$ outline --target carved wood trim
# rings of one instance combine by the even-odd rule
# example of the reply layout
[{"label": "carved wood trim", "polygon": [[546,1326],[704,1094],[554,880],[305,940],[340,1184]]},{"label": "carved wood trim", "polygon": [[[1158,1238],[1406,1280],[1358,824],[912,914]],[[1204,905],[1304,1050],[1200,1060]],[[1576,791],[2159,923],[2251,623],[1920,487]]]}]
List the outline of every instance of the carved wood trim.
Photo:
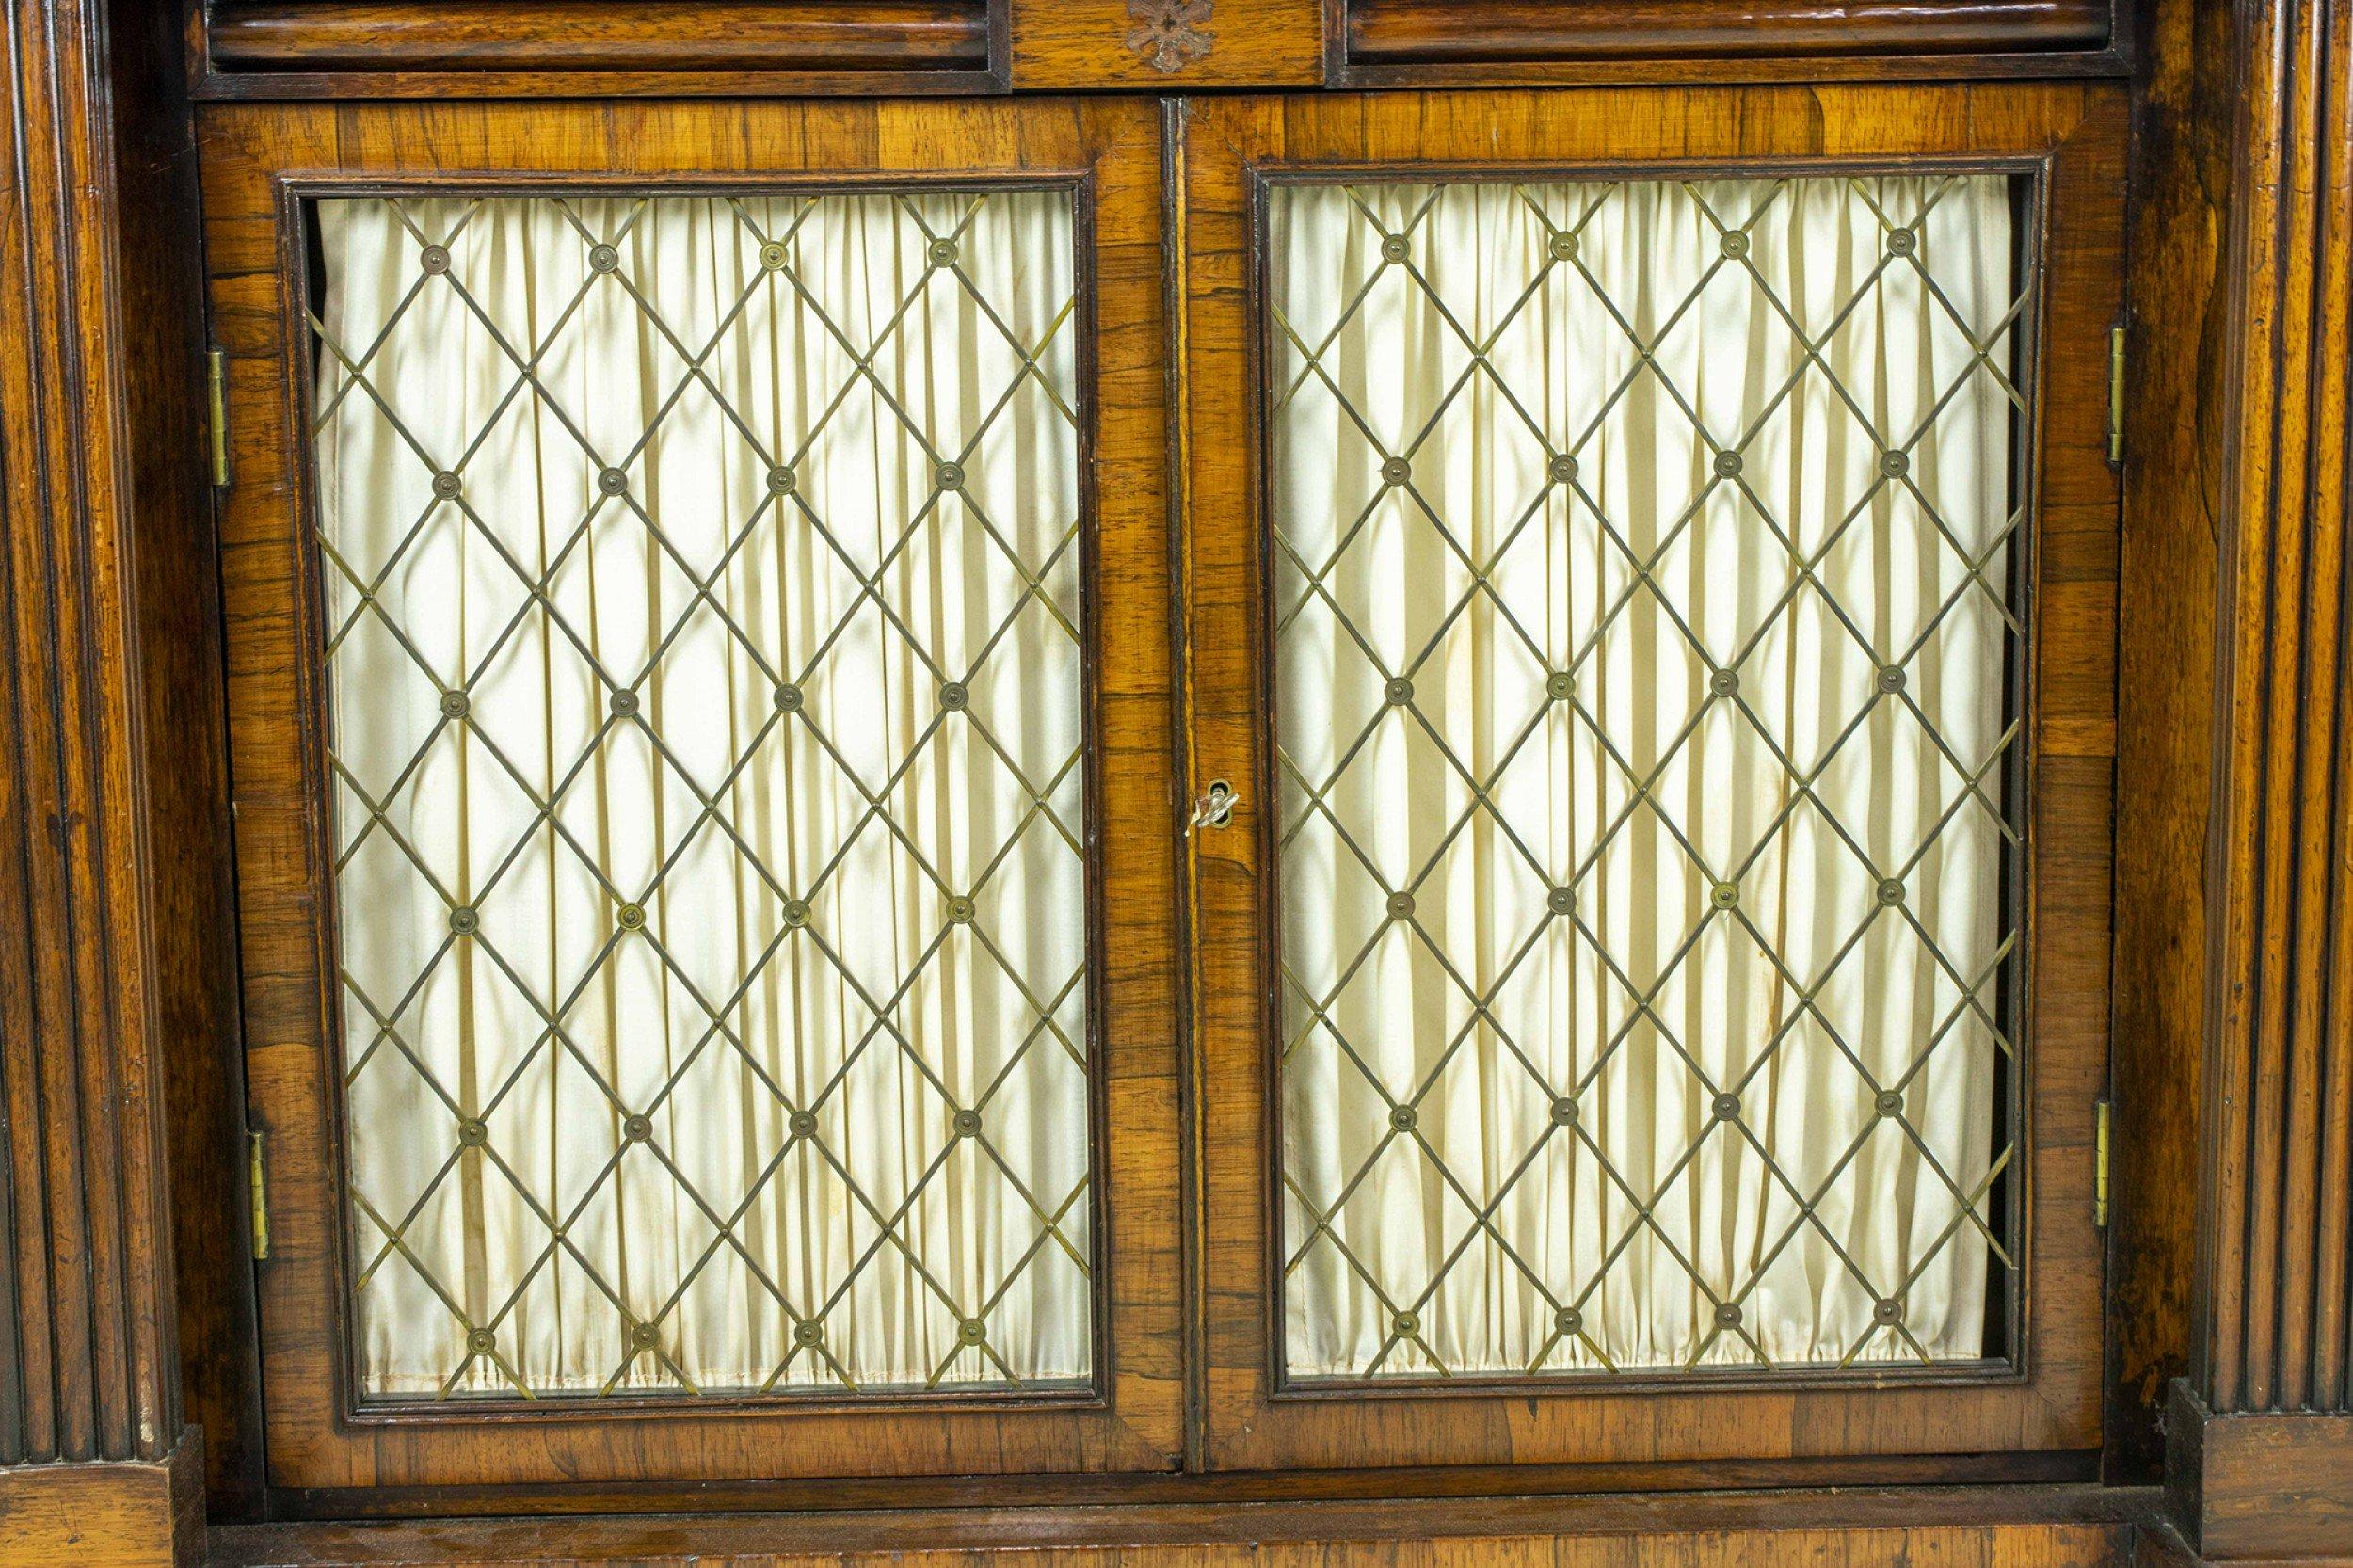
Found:
[{"label": "carved wood trim", "polygon": [[1176,73],[1193,60],[1208,55],[1214,46],[1215,35],[1209,27],[1213,19],[1213,0],[1128,0],[1128,12],[1133,23],[1125,40],[1128,48],[1152,68],[1164,73]]},{"label": "carved wood trim", "polygon": [[8,152],[0,188],[0,1464],[118,1460],[159,1463],[173,1452],[181,1429],[153,945],[150,934],[147,816],[133,545],[134,449],[120,267],[115,130],[104,8],[94,0],[32,0],[6,11]]},{"label": "carved wood trim", "polygon": [[2189,1380],[2177,1387],[2169,1426],[2168,1481],[2191,1545],[2209,1560],[2287,1557],[2338,1550],[2353,1519],[2353,569],[2345,487],[2353,381],[2353,0],[2240,0],[2227,249],[2214,808],[2209,836],[2204,1140]]},{"label": "carved wood trim", "polygon": [[1324,78],[1325,0],[1004,0],[1011,85],[1016,91],[1127,89],[1153,92],[1183,92],[1205,88],[1320,86]]},{"label": "carved wood trim", "polygon": [[2353,1289],[2353,692],[2346,656],[2353,587],[2345,487],[2353,365],[2353,0],[2245,0],[2227,277],[2232,289],[2225,460],[2205,1104],[2213,1124],[2206,1146],[2195,1386],[2215,1413],[2353,1410],[2348,1352]]}]

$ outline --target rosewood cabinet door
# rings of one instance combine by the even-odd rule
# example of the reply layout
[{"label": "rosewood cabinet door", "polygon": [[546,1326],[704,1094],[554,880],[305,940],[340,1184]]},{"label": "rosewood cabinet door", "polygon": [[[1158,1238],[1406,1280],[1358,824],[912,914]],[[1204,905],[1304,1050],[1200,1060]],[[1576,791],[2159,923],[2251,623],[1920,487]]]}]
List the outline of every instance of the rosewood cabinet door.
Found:
[{"label": "rosewood cabinet door", "polygon": [[2100,1436],[2102,1254],[2093,1209],[2095,1110],[2105,1076],[2116,482],[2106,459],[2106,341],[2119,309],[2122,96],[2075,85],[1439,93],[1190,103],[1182,118],[1185,579],[1193,789],[1210,808],[1190,837],[1205,1322],[1204,1456],[1212,1468],[1681,1462],[2096,1450]]},{"label": "rosewood cabinet door", "polygon": [[259,1270],[270,1477],[292,1490],[1166,1470],[1183,1450],[1167,530],[1159,113],[1150,104],[1032,104],[207,106],[201,119],[212,295],[236,440],[222,519],[251,1104],[268,1174],[271,1240]]}]

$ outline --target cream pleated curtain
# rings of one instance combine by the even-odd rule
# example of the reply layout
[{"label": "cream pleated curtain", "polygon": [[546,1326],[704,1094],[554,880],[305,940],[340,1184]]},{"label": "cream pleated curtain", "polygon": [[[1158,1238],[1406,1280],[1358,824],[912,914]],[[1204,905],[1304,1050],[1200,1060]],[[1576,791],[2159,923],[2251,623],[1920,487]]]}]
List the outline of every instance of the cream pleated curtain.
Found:
[{"label": "cream pleated curtain", "polygon": [[979,1384],[1085,1379],[1091,1360],[1072,207],[1062,192],[793,198],[342,200],[318,203],[318,518],[329,652],[351,1238],[364,1394],[398,1397]]},{"label": "cream pleated curtain", "polygon": [[2002,1224],[1990,1186],[2011,1131],[1997,1105],[1995,971],[2009,952],[2002,872],[2013,473],[2014,233],[2005,178],[1279,186],[1273,203],[1273,509],[1280,804],[1284,1320],[1289,1371],[1305,1377],[1974,1358],[1985,1353],[1989,1272]]}]

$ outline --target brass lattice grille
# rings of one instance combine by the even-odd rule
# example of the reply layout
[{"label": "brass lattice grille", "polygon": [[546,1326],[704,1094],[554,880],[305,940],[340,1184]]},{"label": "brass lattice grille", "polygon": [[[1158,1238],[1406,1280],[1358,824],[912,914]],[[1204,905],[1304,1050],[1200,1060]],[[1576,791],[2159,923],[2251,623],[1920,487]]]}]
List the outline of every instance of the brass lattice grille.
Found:
[{"label": "brass lattice grille", "polygon": [[2007,176],[1274,185],[1268,341],[1277,745],[1286,1367],[1293,1377],[1450,1376],[1975,1359],[2003,1347],[2013,1296],[2019,723],[2022,342],[2032,309]]},{"label": "brass lattice grille", "polygon": [[929,192],[771,197],[366,198],[320,201],[315,433],[332,756],[351,1264],[363,1394],[433,1398],[1084,1384],[1093,1372],[1074,244],[1066,192]]}]

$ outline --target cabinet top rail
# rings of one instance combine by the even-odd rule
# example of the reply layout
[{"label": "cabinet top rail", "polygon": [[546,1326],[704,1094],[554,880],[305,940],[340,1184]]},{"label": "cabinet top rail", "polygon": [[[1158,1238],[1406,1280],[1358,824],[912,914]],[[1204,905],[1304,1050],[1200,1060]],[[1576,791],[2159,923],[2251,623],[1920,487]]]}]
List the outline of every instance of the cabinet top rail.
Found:
[{"label": "cabinet top rail", "polygon": [[2126,70],[2129,41],[2115,0],[209,0],[191,37],[193,88],[207,99],[853,95],[1273,88],[2116,75]]}]

